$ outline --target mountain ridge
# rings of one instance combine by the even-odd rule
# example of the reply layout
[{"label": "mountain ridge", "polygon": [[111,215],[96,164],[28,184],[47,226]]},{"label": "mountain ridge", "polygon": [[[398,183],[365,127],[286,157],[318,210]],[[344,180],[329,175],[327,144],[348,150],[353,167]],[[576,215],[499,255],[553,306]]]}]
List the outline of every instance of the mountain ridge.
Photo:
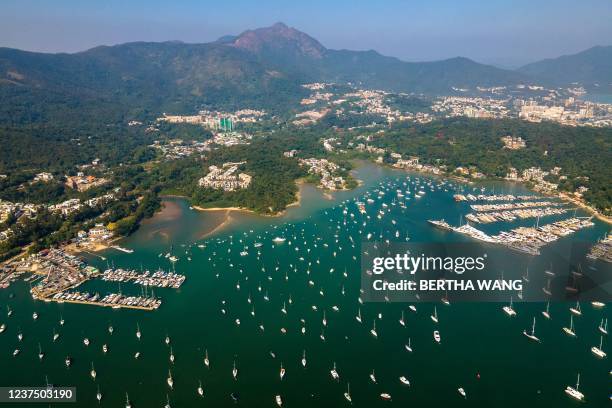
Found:
[{"label": "mountain ridge", "polygon": [[[127,112],[189,110],[202,106],[214,106],[218,108],[246,106],[283,110],[296,105],[305,94],[302,84],[308,82],[351,82],[365,88],[375,88],[389,91],[421,93],[434,95],[451,94],[454,87],[465,88],[506,85],[542,81],[546,84],[568,85],[572,72],[567,70],[579,63],[572,62],[572,56],[561,57],[560,80],[553,80],[547,72],[554,71],[549,60],[534,63],[515,71],[502,69],[463,57],[455,57],[438,61],[408,62],[373,51],[330,50],[311,36],[280,22],[268,27],[247,30],[236,36],[225,36],[214,42],[195,44],[176,41],[156,42],[133,42],[109,46],[100,46],[76,53],[40,53],[0,47],[0,97],[4,102],[0,108],[0,122],[28,121],[28,106],[36,106],[36,117],[45,118],[45,93],[56,104],[77,110],[81,99],[94,106],[96,101],[106,104],[117,104]],[[600,71],[584,68],[582,78],[587,78],[590,71],[606,76],[608,65],[603,64]],[[595,58],[587,66],[598,65]]]},{"label": "mountain ridge", "polygon": [[520,67],[516,70],[540,79],[551,78],[557,83],[562,83],[581,82],[587,85],[597,85],[612,86],[612,46],[602,46],[598,45],[574,54],[563,55],[559,57],[540,60]]}]

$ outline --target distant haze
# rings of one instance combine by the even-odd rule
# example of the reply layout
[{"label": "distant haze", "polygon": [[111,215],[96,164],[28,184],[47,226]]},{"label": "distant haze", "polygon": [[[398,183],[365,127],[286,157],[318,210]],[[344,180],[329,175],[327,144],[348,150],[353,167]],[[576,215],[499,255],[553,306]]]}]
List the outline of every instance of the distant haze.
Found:
[{"label": "distant haze", "polygon": [[97,2],[60,0],[48,1],[24,0],[3,0],[0,16],[0,46],[46,52],[71,52],[80,51],[99,45],[107,45],[135,41],[157,41],[178,40],[195,43],[210,42],[224,35],[237,34],[247,29],[265,26],[281,21],[311,35],[328,48],[361,50],[374,49],[383,54],[409,61],[438,60],[462,55],[483,63],[512,68],[538,60],[577,52],[595,45],[612,45],[612,0],[568,1],[564,0],[462,1],[438,1],[390,0],[365,2],[360,0],[258,1],[204,1],[108,0]]}]

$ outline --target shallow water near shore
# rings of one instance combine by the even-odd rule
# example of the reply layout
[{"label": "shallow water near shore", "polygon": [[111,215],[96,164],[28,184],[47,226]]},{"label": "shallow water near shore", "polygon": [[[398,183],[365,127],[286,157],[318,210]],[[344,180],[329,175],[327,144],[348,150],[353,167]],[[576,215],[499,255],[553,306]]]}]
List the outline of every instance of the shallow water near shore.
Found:
[{"label": "shallow water near shore", "polygon": [[[103,394],[102,407],[124,406],[127,391],[134,407],[163,407],[168,394],[172,407],[213,406],[275,407],[275,395],[281,395],[286,407],[343,406],[348,381],[354,406],[463,406],[468,407],[577,406],[563,391],[567,385],[575,386],[577,372],[581,373],[580,389],[587,397],[584,406],[597,407],[607,405],[610,391],[609,359],[598,360],[589,350],[601,339],[597,327],[602,318],[611,317],[609,306],[598,310],[583,302],[582,316],[574,318],[577,338],[566,336],[561,329],[569,324],[568,303],[551,303],[551,321],[542,318],[543,303],[514,303],[518,316],[509,319],[497,303],[437,303],[438,325],[432,322],[433,303],[415,303],[417,313],[410,312],[406,304],[358,304],[360,243],[366,231],[392,239],[397,229],[411,241],[463,242],[469,239],[431,227],[426,220],[444,218],[456,226],[467,205],[452,201],[453,189],[435,188],[423,197],[406,201],[406,210],[375,219],[377,209],[368,209],[367,228],[351,221],[360,217],[352,200],[387,183],[399,185],[409,177],[436,185],[441,179],[364,164],[357,169],[357,176],[364,184],[352,191],[334,193],[331,201],[312,185],[301,185],[301,206],[291,207],[281,217],[264,217],[242,212],[227,211],[195,212],[183,198],[166,198],[164,209],[119,245],[135,250],[131,255],[112,250],[104,251],[105,261],[88,255],[89,262],[101,268],[174,269],[188,277],[181,289],[156,289],[154,294],[163,300],[160,310],[151,312],[37,302],[30,298],[27,283],[19,282],[0,292],[0,309],[9,304],[15,313],[9,318],[0,310],[0,321],[8,326],[0,340],[0,385],[44,385],[46,375],[52,384],[77,386],[77,407],[95,407],[97,386]],[[563,251],[568,240],[593,242],[607,233],[607,225],[595,220],[595,225],[546,247],[538,261],[546,265],[548,254]],[[141,293],[136,285],[92,281],[81,286],[80,291]],[[487,193],[532,194],[519,185],[497,182],[467,186],[449,182],[458,188],[485,187]],[[536,315],[539,344],[530,342],[522,334]],[[500,248],[508,253],[507,264],[499,266],[510,273],[525,256]],[[507,223],[478,227],[488,232],[510,228]],[[531,269],[532,282],[541,283],[540,268]],[[329,373],[335,362],[341,381],[333,381]],[[169,362],[170,347],[163,343],[168,334],[176,362]],[[165,384],[169,368],[174,379],[174,391]],[[95,383],[88,374],[93,361],[98,375]],[[432,330],[440,330],[441,344],[433,342]],[[206,396],[198,397],[196,389],[201,379]],[[174,265],[165,257],[168,252],[180,258]],[[211,358],[209,370],[203,363],[205,349]],[[69,369],[63,364],[67,354],[75,360]],[[392,396],[391,404],[379,398],[384,391]],[[46,355],[41,363],[38,359],[38,342]],[[395,194],[388,194],[382,201],[391,205]],[[143,332],[141,341],[135,337],[137,323]],[[572,216],[545,217],[545,223]],[[378,339],[369,333],[375,319]],[[232,379],[233,362],[239,370],[237,380]],[[456,390],[461,386],[468,392],[465,400]],[[287,371],[283,380],[279,378],[280,363]],[[398,380],[405,375],[411,384],[408,388]],[[274,237],[287,238],[283,244],[273,244]],[[56,342],[52,342],[53,329],[62,335]],[[404,310],[406,328],[397,322]],[[368,378],[373,369],[378,383],[374,384]],[[306,369],[300,362],[305,349],[307,361]],[[10,356],[17,346],[22,350],[18,357]],[[92,340],[89,348],[83,345],[84,336]],[[363,317],[361,325],[355,319],[359,309]],[[17,340],[18,330],[25,334],[22,343]],[[101,344],[108,344],[109,352],[104,356]],[[404,345],[410,341],[413,353],[407,352]],[[113,324],[114,335],[107,333],[108,324]],[[240,397],[236,404],[230,397],[231,392]],[[64,327],[59,326],[60,315],[67,321]],[[521,225],[533,225],[535,220],[524,220]],[[391,226],[390,218],[398,219],[398,226]],[[31,316],[35,310],[40,316],[35,322]],[[604,337],[604,350],[610,350]],[[324,309],[327,326],[322,323]]]}]

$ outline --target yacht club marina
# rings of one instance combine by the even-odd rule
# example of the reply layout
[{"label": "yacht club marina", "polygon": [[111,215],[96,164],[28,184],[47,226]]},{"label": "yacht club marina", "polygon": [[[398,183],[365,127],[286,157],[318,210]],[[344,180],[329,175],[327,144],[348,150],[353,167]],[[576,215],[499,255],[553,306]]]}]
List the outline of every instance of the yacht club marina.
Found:
[{"label": "yacht club marina", "polygon": [[[89,280],[98,279],[109,282],[129,282],[147,288],[170,288],[179,289],[185,280],[185,276],[172,272],[164,272],[161,268],[152,273],[147,270],[140,273],[134,270],[116,269],[108,268],[101,273],[98,268],[89,265],[82,258],[68,253],[60,249],[49,249],[29,257],[17,263],[14,268],[24,273],[31,272],[32,274],[28,280],[31,286],[30,291],[33,299],[40,300],[47,302],[70,303],[116,308],[131,308],[151,311],[157,309],[162,303],[153,292],[149,294],[144,291],[140,296],[125,296],[121,292],[104,294],[73,291],[78,287]],[[129,255],[134,251],[121,251]]]},{"label": "yacht club marina", "polygon": [[582,229],[594,226],[592,221],[592,217],[585,217],[579,218],[575,217],[540,226],[532,227],[518,227],[508,231],[501,231],[496,235],[489,235],[478,229],[468,224],[457,227],[453,227],[443,220],[430,220],[429,222],[434,226],[459,233],[480,241],[503,245],[509,248],[531,255],[539,255],[542,247],[561,238],[572,234]]},{"label": "yacht club marina", "polygon": [[[177,220],[152,219],[120,245],[134,252],[107,251],[105,263],[96,257],[39,259],[40,273],[25,272],[28,282],[18,279],[0,293],[0,324],[5,325],[0,336],[0,364],[20,369],[0,372],[1,383],[70,385],[78,387],[77,406],[182,406],[357,406],[362,407],[423,405],[484,407],[547,406],[576,406],[566,387],[575,387],[578,373],[586,408],[609,404],[609,372],[607,324],[610,314],[607,302],[522,302],[517,297],[496,303],[455,303],[452,295],[437,302],[366,303],[360,290],[360,250],[362,242],[482,242],[507,252],[507,262],[500,272],[525,274],[524,264],[530,269],[524,283],[525,290],[541,291],[550,264],[549,253],[574,238],[594,243],[608,232],[606,226],[579,213],[542,215],[538,220],[520,219],[483,225],[481,230],[470,225],[437,227],[426,220],[465,219],[471,201],[454,201],[453,195],[528,197],[520,201],[541,200],[512,185],[466,186],[453,181],[367,166],[358,174],[365,183],[355,191],[336,193],[332,201],[323,200],[319,191],[304,186],[301,207],[290,208],[285,217],[269,220],[242,213],[217,234],[202,239],[194,226],[205,214],[190,210],[188,203],[174,199],[182,214]],[[84,301],[104,302],[120,293],[119,303],[154,297],[164,303],[153,311],[72,304]],[[538,247],[539,256],[528,256],[482,238],[504,240],[505,236],[549,242]],[[159,282],[169,282],[164,289],[147,284],[156,271],[170,269]],[[584,260],[583,273],[598,273],[602,260]],[[175,268],[185,275],[184,283],[174,290]],[[68,272],[60,278],[51,273],[65,263]],[[571,318],[574,337],[565,333]]]}]

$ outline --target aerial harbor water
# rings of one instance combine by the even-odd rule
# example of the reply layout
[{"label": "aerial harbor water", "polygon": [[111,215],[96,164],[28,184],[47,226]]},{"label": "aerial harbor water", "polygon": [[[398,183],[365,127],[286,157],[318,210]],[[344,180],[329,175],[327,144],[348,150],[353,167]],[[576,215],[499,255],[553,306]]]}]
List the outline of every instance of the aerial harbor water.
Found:
[{"label": "aerial harbor water", "polygon": [[[133,252],[110,249],[98,256],[87,254],[87,261],[102,271],[111,268],[135,271],[125,278],[114,273],[82,283],[76,291],[103,296],[110,292],[141,296],[144,290],[163,301],[157,310],[116,309],[89,305],[32,300],[28,282],[18,281],[0,293],[0,324],[7,325],[0,337],[0,384],[17,386],[50,384],[77,387],[77,407],[97,406],[96,393],[101,407],[125,406],[128,399],[133,407],[163,407],[169,400],[173,407],[202,406],[275,406],[300,407],[353,405],[361,407],[392,406],[540,407],[577,405],[564,391],[580,377],[579,389],[585,396],[584,406],[599,407],[609,403],[611,371],[608,358],[595,355],[592,349],[609,350],[604,322],[611,317],[608,305],[595,308],[592,303],[524,302],[514,298],[512,318],[501,309],[504,303],[367,303],[360,296],[360,262],[362,241],[445,242],[479,242],[463,234],[435,227],[427,220],[442,220],[458,228],[466,214],[476,211],[469,201],[454,201],[455,194],[532,196],[534,201],[554,201],[550,208],[566,208],[565,212],[551,211],[537,218],[497,219],[474,225],[490,238],[521,227],[550,224],[575,217],[585,222],[587,214],[555,199],[535,195],[521,186],[507,183],[461,184],[455,181],[363,164],[356,172],[363,185],[352,191],[338,192],[330,199],[310,185],[301,186],[301,203],[279,217],[263,217],[241,212],[198,212],[181,198],[166,198],[164,210],[144,223],[136,233],[119,244]],[[552,226],[550,242],[535,256],[491,242],[480,243],[507,254],[507,263],[499,266],[500,272],[524,274],[523,263],[531,259],[527,286],[539,291],[547,282],[544,270],[553,255],[564,252],[569,241],[593,243],[608,233],[608,226],[595,219],[559,238]],[[142,287],[144,271],[184,274],[185,280],[167,287]],[[571,321],[572,335],[566,334]]]}]

